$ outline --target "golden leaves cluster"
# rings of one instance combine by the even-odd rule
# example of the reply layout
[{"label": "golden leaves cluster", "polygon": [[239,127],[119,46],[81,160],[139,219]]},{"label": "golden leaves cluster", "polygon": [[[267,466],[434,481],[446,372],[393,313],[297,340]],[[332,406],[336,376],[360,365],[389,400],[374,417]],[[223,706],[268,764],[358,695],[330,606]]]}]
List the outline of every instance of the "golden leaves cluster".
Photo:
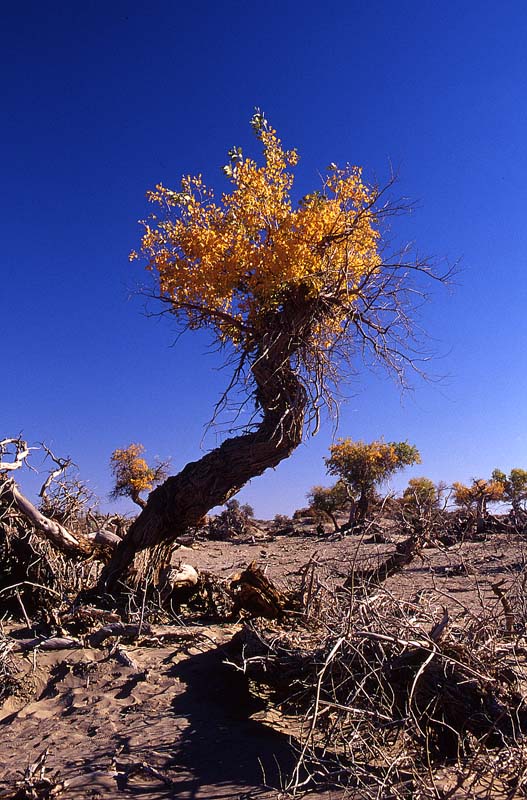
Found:
[{"label": "golden leaves cluster", "polygon": [[369,443],[361,441],[355,441],[348,438],[340,439],[330,447],[330,457],[326,459],[326,465],[329,473],[338,476],[358,492],[383,481],[405,466],[420,463],[421,459],[417,448],[407,442],[386,442],[379,440]]},{"label": "golden leaves cluster", "polygon": [[481,502],[497,502],[504,498],[505,488],[503,484],[497,480],[473,479],[470,487],[459,482],[453,484],[454,495],[454,500],[457,505],[470,507]]},{"label": "golden leaves cluster", "polygon": [[116,481],[114,495],[134,496],[146,491],[150,491],[153,487],[156,474],[154,469],[150,467],[142,456],[144,449],[142,444],[132,443],[127,448],[114,450],[110,459],[110,465]]},{"label": "golden leaves cluster", "polygon": [[219,338],[243,344],[257,330],[268,313],[278,309],[293,290],[301,286],[309,296],[330,296],[335,312],[318,326],[317,333],[325,345],[330,344],[349,311],[360,280],[366,274],[370,275],[380,266],[379,237],[373,208],[378,191],[365,185],[358,167],[339,168],[332,164],[321,190],[306,196],[293,208],[291,195],[298,156],[295,150],[285,151],[276,132],[259,111],[251,121],[263,149],[263,164],[244,157],[239,147],[229,151],[230,163],[223,169],[232,187],[218,202],[200,175],[183,177],[179,191],[173,191],[160,184],[146,196],[161,207],[161,213],[144,222],[141,252],[147,262],[147,268],[156,274],[160,293],[189,328],[212,326]]}]

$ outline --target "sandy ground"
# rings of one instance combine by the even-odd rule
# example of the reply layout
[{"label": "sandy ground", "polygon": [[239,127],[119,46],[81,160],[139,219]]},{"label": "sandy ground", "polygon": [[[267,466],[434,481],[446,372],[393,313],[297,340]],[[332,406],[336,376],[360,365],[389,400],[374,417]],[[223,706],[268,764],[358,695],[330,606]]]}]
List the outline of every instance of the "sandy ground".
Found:
[{"label": "sandy ground", "polygon": [[[287,721],[248,692],[243,677],[224,664],[226,644],[240,627],[235,623],[195,627],[195,636],[180,642],[150,646],[125,645],[137,667],[122,666],[110,653],[110,646],[13,656],[15,667],[24,676],[23,689],[0,706],[0,797],[14,797],[8,793],[25,769],[46,750],[46,775],[56,783],[68,781],[60,797],[73,799],[131,797],[149,799],[175,797],[186,799],[253,798],[277,798],[294,763]],[[506,586],[513,583],[524,565],[524,542],[497,534],[484,542],[460,544],[446,550],[430,549],[387,585],[398,596],[417,598],[432,595],[439,606],[447,606],[452,617],[462,622],[475,619],[485,610],[503,611],[490,584],[504,577]],[[224,578],[255,560],[282,587],[297,583],[302,567],[310,557],[338,579],[347,575],[351,565],[373,563],[393,548],[393,541],[380,545],[359,543],[353,536],[336,541],[307,532],[303,535],[285,536],[242,543],[202,542],[180,551],[181,560]],[[340,796],[328,792],[315,795],[326,800]]]}]

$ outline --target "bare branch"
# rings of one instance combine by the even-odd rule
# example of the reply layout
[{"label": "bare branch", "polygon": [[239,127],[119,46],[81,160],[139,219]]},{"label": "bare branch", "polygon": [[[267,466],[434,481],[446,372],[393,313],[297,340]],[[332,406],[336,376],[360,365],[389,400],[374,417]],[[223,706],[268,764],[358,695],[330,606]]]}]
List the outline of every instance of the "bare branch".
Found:
[{"label": "bare branch", "polygon": [[53,481],[61,475],[72,463],[71,458],[64,458],[56,457],[50,449],[43,443],[41,443],[42,448],[44,449],[48,457],[57,465],[56,469],[51,471],[40,489],[39,495],[46,503],[48,500],[47,491]]},{"label": "bare branch", "polygon": [[[0,441],[0,472],[7,471],[13,471],[22,467],[31,450],[36,449],[28,447],[27,442],[19,437],[17,438],[6,438]],[[14,446],[15,452],[12,457],[13,461],[8,461],[2,460],[5,455],[9,453],[9,448]]]}]

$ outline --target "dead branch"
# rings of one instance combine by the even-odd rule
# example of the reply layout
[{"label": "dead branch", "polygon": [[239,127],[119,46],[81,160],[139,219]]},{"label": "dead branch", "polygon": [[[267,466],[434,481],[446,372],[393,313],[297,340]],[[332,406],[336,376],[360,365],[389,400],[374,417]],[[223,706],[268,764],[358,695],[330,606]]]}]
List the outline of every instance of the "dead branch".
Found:
[{"label": "dead branch", "polygon": [[42,442],[42,447],[46,452],[47,456],[57,465],[57,468],[51,471],[44,482],[40,490],[39,495],[46,504],[48,504],[49,500],[47,492],[52,482],[62,474],[72,463],[71,458],[62,458],[56,457],[50,449]]},{"label": "dead branch", "polygon": [[290,606],[290,599],[273,584],[257,566],[253,561],[246,569],[232,577],[230,584],[230,591],[235,601],[234,615],[243,610],[247,611],[254,616],[262,616],[269,619],[281,618]]},{"label": "dead branch", "polygon": [[113,637],[121,637],[135,639],[141,637],[180,641],[187,640],[194,640],[202,636],[206,636],[205,632],[199,628],[189,626],[185,627],[163,626],[157,626],[145,623],[141,624],[129,624],[121,622],[117,622],[105,626],[91,635],[89,638],[90,645],[94,647],[98,647],[107,639]]},{"label": "dead branch", "polygon": [[490,584],[493,592],[498,598],[503,608],[504,612],[506,632],[510,633],[514,631],[514,626],[515,618],[513,610],[505,592],[501,588],[504,582],[504,578],[501,581],[492,583]]},{"label": "dead branch", "polygon": [[103,529],[83,536],[75,536],[59,522],[46,516],[35,507],[28,498],[24,496],[13,479],[6,479],[0,486],[0,500],[7,505],[13,507],[29,522],[32,527],[41,532],[60,550],[70,556],[85,556],[94,552],[97,546],[104,546],[115,548],[121,542],[121,538],[112,532]]},{"label": "dead branch", "polygon": [[[7,471],[7,472],[16,470],[22,467],[32,448],[28,447],[27,442],[19,437],[17,438],[5,438],[0,441],[0,472]],[[10,446],[16,449],[11,461],[5,461],[1,459],[8,453]]]},{"label": "dead branch", "polygon": [[352,590],[358,588],[362,591],[368,586],[380,584],[407,565],[419,554],[422,543],[422,539],[419,535],[412,534],[406,539],[398,544],[394,553],[389,556],[385,561],[373,569],[367,570],[353,570],[344,583],[343,588]]},{"label": "dead branch", "polygon": [[86,554],[87,548],[83,543],[59,523],[46,517],[21,493],[13,479],[7,479],[0,487],[0,499],[6,503],[13,506],[38,530],[42,532],[58,547],[71,555],[77,555]]},{"label": "dead branch", "polygon": [[67,649],[72,649],[82,647],[82,644],[79,640],[68,637],[52,637],[45,639],[38,638],[13,640],[13,652],[23,652],[37,649],[48,651]]}]

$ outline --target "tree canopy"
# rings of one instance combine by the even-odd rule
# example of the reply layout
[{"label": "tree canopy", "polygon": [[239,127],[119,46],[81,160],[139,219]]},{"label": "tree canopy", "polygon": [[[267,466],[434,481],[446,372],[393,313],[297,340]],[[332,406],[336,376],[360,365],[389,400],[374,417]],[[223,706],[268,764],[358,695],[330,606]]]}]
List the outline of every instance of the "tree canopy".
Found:
[{"label": "tree canopy", "polygon": [[168,462],[158,462],[154,465],[148,465],[142,455],[144,451],[144,446],[138,443],[133,443],[122,449],[115,449],[110,458],[110,467],[116,483],[110,495],[114,499],[123,496],[131,498],[131,500],[144,509],[146,502],[141,496],[142,493],[150,491],[167,477]]},{"label": "tree canopy", "polygon": [[349,494],[358,498],[358,503],[351,509],[350,524],[361,523],[366,516],[375,485],[382,483],[405,466],[420,463],[420,455],[416,447],[406,442],[386,442],[379,440],[368,443],[347,439],[340,439],[330,447],[330,456],[325,460],[328,473],[338,477],[349,489]]},{"label": "tree canopy", "polygon": [[339,440],[330,447],[330,457],[326,459],[326,465],[329,473],[338,476],[355,492],[359,494],[386,480],[405,466],[420,463],[420,455],[416,447],[406,442],[386,442],[379,440],[369,443],[361,441],[354,442],[349,438]]},{"label": "tree canopy", "polygon": [[527,500],[527,470],[520,468],[512,468],[508,476],[504,472],[499,469],[495,469],[492,474],[492,481],[500,484],[503,488],[503,499],[511,503],[514,512],[524,507]]},{"label": "tree canopy", "polygon": [[[240,148],[232,148],[224,172],[232,187],[217,200],[201,174],[184,176],[177,191],[159,184],[147,196],[160,210],[145,221],[140,251],[155,279],[155,296],[168,304],[169,311],[185,329],[208,328],[221,346],[232,345],[237,353],[235,380],[241,376],[247,363],[253,364],[285,327],[285,334],[296,339],[286,356],[301,379],[316,410],[323,401],[332,403],[335,383],[346,374],[342,362],[351,360],[359,345],[401,376],[412,359],[408,343],[413,328],[409,324],[409,271],[416,270],[433,275],[431,267],[410,258],[407,250],[402,257],[385,258],[381,230],[383,219],[401,208],[384,200],[384,190],[366,184],[360,167],[331,165],[319,188],[293,203],[294,168],[299,158],[296,151],[287,149],[259,109],[250,122],[263,150],[263,164],[244,156]],[[255,377],[249,368],[248,379]]]}]

